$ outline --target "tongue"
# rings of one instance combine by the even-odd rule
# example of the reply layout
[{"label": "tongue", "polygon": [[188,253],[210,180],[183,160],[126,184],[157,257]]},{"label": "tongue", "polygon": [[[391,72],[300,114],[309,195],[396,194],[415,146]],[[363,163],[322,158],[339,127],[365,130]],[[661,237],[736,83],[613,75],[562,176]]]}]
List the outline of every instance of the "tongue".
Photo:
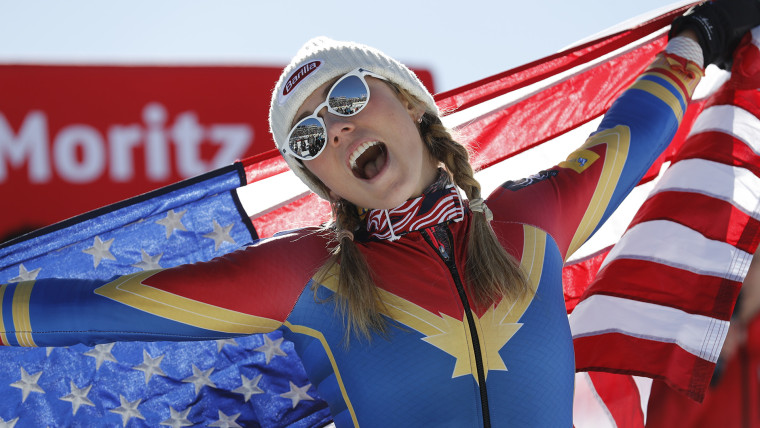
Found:
[{"label": "tongue", "polygon": [[376,176],[383,167],[387,160],[387,156],[384,149],[378,156],[366,163],[363,170],[364,176],[367,179],[371,179]]}]

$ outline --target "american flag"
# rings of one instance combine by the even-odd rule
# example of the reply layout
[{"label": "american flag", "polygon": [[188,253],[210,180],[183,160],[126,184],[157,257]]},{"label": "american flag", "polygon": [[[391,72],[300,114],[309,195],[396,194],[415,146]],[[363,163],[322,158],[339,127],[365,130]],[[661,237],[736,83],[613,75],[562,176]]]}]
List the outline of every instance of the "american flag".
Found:
[{"label": "american flag", "polygon": [[[686,125],[674,143],[672,163],[653,187],[617,244],[609,251],[604,251],[565,269],[566,279],[573,270],[598,272],[571,315],[578,368],[591,369],[603,367],[608,373],[587,373],[576,377],[576,426],[621,427],[641,427],[645,425],[651,380],[613,373],[644,374],[666,382],[670,387],[699,402],[703,398],[719,356],[739,290],[757,249],[760,231],[760,71],[760,30],[759,26],[746,37],[736,54],[736,65],[731,74],[723,73],[726,83],[712,85],[714,90],[692,103],[693,122]],[[627,355],[636,354],[640,361],[633,365],[622,363]]]},{"label": "american flag", "polygon": [[[129,342],[105,344],[89,347],[84,345],[56,348],[4,348],[0,353],[0,426],[181,426],[204,425],[219,427],[314,427],[327,425],[332,420],[326,405],[311,386],[291,343],[284,341],[280,332],[225,340],[182,343],[158,342]],[[254,242],[258,237],[238,203],[234,190],[242,185],[242,167],[234,165],[67,221],[5,244],[0,250],[0,284],[54,277],[101,278],[209,259]],[[9,317],[14,315],[0,309],[0,316]]]},{"label": "american flag", "polygon": [[[12,398],[0,406],[0,423],[26,425],[113,425],[186,426],[203,423],[212,426],[320,426],[329,423],[329,414],[306,379],[291,346],[275,333],[265,336],[251,336],[230,341],[181,344],[120,343],[89,348],[82,345],[69,348],[1,350],[0,394]],[[155,263],[162,267],[212,258],[284,229],[317,223],[329,218],[329,207],[304,187],[274,151],[223,170],[48,228],[0,248],[0,283],[51,276],[110,275],[133,272]],[[437,96],[446,124],[457,129],[464,139],[472,142],[473,160],[486,192],[506,180],[520,178],[563,159],[591,133],[599,116],[665,46],[667,26],[685,7],[653,16],[582,43],[557,54]],[[603,258],[597,251],[607,246],[590,242],[566,268],[568,312],[586,296],[585,291]],[[601,367],[580,366],[670,379],[674,382],[706,382],[711,374],[710,355],[704,358],[706,370],[691,372],[682,377],[659,365],[645,373],[625,364],[637,359],[635,354]],[[659,174],[661,164],[674,156],[671,149],[661,157],[643,180],[648,183]],[[687,129],[704,104],[695,104],[682,122]],[[745,228],[747,239],[757,245],[758,231]],[[145,226],[153,231],[144,240],[135,232]],[[632,403],[640,398],[632,393],[615,402]],[[626,376],[633,389],[640,381]],[[642,409],[617,407],[634,414]],[[581,365],[592,360],[580,358]]]}]

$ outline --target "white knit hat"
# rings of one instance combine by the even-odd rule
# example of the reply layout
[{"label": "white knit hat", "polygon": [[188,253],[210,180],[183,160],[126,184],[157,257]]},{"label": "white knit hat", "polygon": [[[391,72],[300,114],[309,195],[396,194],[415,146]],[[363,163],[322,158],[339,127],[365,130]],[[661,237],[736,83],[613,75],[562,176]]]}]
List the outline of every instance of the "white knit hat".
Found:
[{"label": "white knit hat", "polygon": [[296,175],[313,191],[323,198],[329,200],[329,196],[321,191],[317,185],[304,174],[302,163],[297,159],[283,152],[293,121],[298,110],[307,98],[320,86],[333,79],[360,67],[382,76],[406,90],[423,102],[427,111],[439,113],[433,97],[411,70],[399,62],[376,49],[356,43],[335,41],[326,37],[317,37],[307,42],[299,51],[282,73],[274,89],[270,107],[269,122],[276,146]]}]

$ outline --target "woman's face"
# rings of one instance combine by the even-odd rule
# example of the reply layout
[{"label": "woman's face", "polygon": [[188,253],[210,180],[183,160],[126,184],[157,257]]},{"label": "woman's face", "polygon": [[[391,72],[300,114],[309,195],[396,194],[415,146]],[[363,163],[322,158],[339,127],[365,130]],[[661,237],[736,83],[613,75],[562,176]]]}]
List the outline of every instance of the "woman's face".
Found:
[{"label": "woman's face", "polygon": [[[409,198],[421,195],[424,189],[434,181],[437,173],[438,162],[431,156],[424,144],[417,128],[417,121],[423,112],[422,108],[406,102],[390,87],[379,79],[366,77],[370,90],[370,102],[355,116],[343,117],[328,113],[326,107],[319,113],[327,129],[327,141],[323,152],[313,160],[303,161],[304,165],[330,189],[330,197],[336,200],[342,198],[364,208],[385,209],[395,208]],[[333,83],[329,81],[309,96],[296,114],[297,119],[310,113],[326,99],[324,93]]]}]

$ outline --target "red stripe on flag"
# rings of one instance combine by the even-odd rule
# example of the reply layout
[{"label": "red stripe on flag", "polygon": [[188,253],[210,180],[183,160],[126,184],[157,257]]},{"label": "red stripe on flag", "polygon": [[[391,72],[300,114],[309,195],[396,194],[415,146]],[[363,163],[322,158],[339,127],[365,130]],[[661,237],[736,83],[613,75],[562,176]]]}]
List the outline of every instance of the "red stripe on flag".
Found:
[{"label": "red stripe on flag", "polygon": [[563,279],[563,289],[567,312],[571,313],[583,296],[589,285],[594,279],[602,263],[611,248],[607,248],[591,256],[564,266],[562,271]]},{"label": "red stripe on flag", "polygon": [[692,5],[687,5],[664,14],[630,29],[588,42],[550,56],[446,92],[436,95],[436,103],[443,112],[447,113],[469,107],[532,84],[572,68],[586,63],[643,38],[669,25],[675,17]]},{"label": "red stripe on flag", "polygon": [[688,227],[699,232],[709,239],[725,242],[749,253],[753,253],[757,244],[756,234],[760,227],[760,221],[751,217],[728,202],[706,195],[698,193],[673,191],[665,191],[652,196],[643,204],[631,222],[631,226],[651,220],[670,220]]},{"label": "red stripe on flag", "polygon": [[328,221],[331,215],[329,204],[314,193],[309,193],[308,195],[286,205],[261,216],[250,219],[259,236],[264,237],[268,237],[278,232],[309,226],[313,226]]},{"label": "red stripe on flag", "polygon": [[245,159],[241,161],[243,165],[246,175],[246,183],[249,184],[262,179],[270,177],[288,170],[289,168],[283,158],[280,156],[278,151],[274,149]]},{"label": "red stripe on flag", "polygon": [[[732,76],[731,84],[727,84],[722,87],[720,91],[712,96],[709,103],[704,108],[716,105],[734,105],[743,109],[749,112],[756,117],[760,118],[760,105],[757,104],[757,97],[756,90],[741,90],[736,87],[737,86]],[[756,83],[759,87],[760,83]]]},{"label": "red stripe on flag", "polygon": [[635,382],[631,376],[600,372],[588,372],[589,376],[594,386],[595,390],[606,406],[615,421],[617,428],[644,428],[644,415],[641,406],[640,396],[638,388]]},{"label": "red stripe on flag", "polygon": [[[734,67],[731,72],[737,77],[733,77],[734,85],[737,89],[745,89],[752,90],[757,88],[760,81],[760,49],[757,45],[752,43],[752,33],[747,33],[740,44],[746,44],[747,46],[738,49],[734,54]],[[753,43],[760,43],[760,40],[755,39]],[[760,109],[759,105],[755,104],[755,109]]]},{"label": "red stripe on flag", "polygon": [[707,131],[689,137],[683,148],[674,159],[674,162],[685,159],[699,158],[734,166],[745,168],[760,177],[760,163],[758,160],[759,156],[745,143],[731,135],[715,131]]},{"label": "red stripe on flag", "polygon": [[[619,94],[630,85],[634,78],[648,66],[655,55],[664,48],[665,38],[659,38],[624,55],[617,56],[590,69],[574,75],[515,104],[479,117],[477,121],[468,124],[457,130],[464,142],[475,142],[473,164],[476,169],[484,168],[560,135],[579,126],[604,113]],[[620,73],[621,68],[629,71],[625,73]],[[577,100],[569,105],[568,99]]]},{"label": "red stripe on flag", "polygon": [[[586,297],[596,294],[607,295],[672,307],[691,313],[724,320],[730,319],[735,300],[738,295],[741,283],[717,277],[697,274],[651,261],[632,259],[616,259],[609,263],[598,273],[594,282],[588,289]],[[688,300],[683,296],[689,296]]]},{"label": "red stripe on flag", "polygon": [[[614,373],[624,373],[645,376],[666,381],[672,388],[682,392],[694,400],[701,402],[715,366],[715,364],[697,357],[675,344],[642,339],[617,333],[609,333],[600,335],[574,338],[577,371],[598,371]],[[629,360],[635,355],[636,370],[615,370],[610,367],[620,367],[620,361]],[[663,362],[668,363],[663,369]]]}]

